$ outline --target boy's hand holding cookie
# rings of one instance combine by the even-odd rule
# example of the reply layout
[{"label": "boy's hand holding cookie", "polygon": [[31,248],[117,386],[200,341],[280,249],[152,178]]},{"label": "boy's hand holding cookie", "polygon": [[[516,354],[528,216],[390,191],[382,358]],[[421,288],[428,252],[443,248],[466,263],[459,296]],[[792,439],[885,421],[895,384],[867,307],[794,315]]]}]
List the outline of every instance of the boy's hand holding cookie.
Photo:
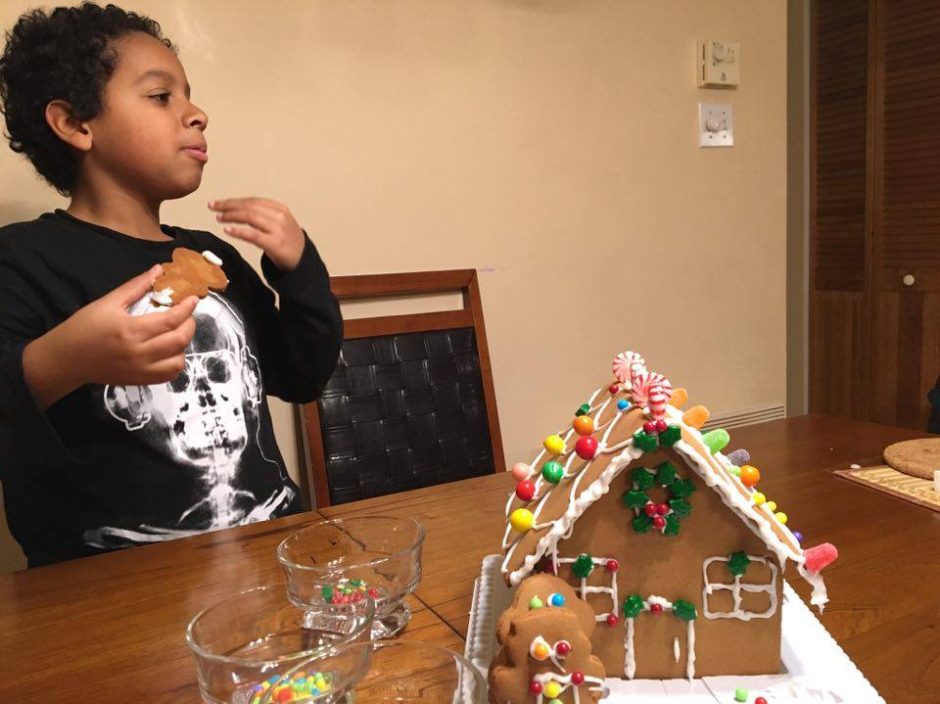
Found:
[{"label": "boy's hand holding cookie", "polygon": [[217,212],[216,219],[224,223],[239,223],[239,226],[226,225],[223,229],[226,234],[254,244],[261,248],[281,272],[291,272],[298,264],[304,249],[305,239],[303,231],[286,205],[270,199],[251,197],[216,200],[209,203],[207,207]]},{"label": "boy's hand holding cookie", "polygon": [[44,409],[80,386],[90,383],[121,385],[147,385],[167,382],[176,378],[185,366],[184,351],[195,333],[195,321],[192,315],[199,298],[193,296],[167,310],[139,316],[129,315],[128,308],[150,291],[155,279],[163,272],[157,265],[82,308],[44,335],[27,345],[23,354],[23,365],[27,384],[40,407]]}]

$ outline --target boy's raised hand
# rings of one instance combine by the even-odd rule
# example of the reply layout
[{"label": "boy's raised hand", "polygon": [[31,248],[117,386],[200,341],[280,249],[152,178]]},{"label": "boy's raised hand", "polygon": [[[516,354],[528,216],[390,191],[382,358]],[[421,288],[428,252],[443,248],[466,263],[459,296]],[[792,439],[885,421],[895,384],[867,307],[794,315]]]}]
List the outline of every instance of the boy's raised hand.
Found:
[{"label": "boy's raised hand", "polygon": [[29,387],[41,408],[45,408],[82,385],[92,383],[119,385],[148,385],[173,381],[185,367],[184,352],[195,332],[195,321],[192,315],[198,300],[194,295],[168,310],[137,316],[129,315],[127,308],[147,294],[162,268],[157,265],[84,307],[44,335],[27,345],[23,354],[24,373]]},{"label": "boy's raised hand", "polygon": [[238,239],[253,243],[262,249],[281,272],[291,272],[298,264],[304,249],[305,239],[303,231],[285,204],[273,200],[255,197],[244,197],[210,201],[207,207],[216,212],[216,220],[225,223],[240,223],[240,226],[226,225],[223,229],[225,233]]}]

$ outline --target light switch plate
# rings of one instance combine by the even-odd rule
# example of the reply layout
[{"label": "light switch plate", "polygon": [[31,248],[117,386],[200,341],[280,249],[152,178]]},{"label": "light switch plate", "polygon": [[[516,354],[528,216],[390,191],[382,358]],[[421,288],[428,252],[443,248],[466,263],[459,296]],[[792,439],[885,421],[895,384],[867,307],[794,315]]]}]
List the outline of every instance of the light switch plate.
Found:
[{"label": "light switch plate", "polygon": [[740,42],[726,42],[718,40],[707,40],[698,44],[698,59],[697,74],[699,87],[717,87],[726,88],[739,86],[740,76]]},{"label": "light switch plate", "polygon": [[699,147],[730,147],[734,145],[733,126],[733,110],[730,104],[699,103]]}]

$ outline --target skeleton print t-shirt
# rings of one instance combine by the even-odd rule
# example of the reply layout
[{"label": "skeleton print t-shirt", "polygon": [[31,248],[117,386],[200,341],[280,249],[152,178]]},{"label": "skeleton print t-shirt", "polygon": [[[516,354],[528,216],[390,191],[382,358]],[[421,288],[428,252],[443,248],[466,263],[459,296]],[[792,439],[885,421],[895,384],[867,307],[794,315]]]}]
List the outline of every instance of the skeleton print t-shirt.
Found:
[{"label": "skeleton print t-shirt", "polygon": [[[274,437],[266,393],[295,402],[313,401],[334,368],[342,334],[342,322],[326,269],[309,238],[297,269],[282,274],[264,257],[261,270],[280,298],[280,302],[232,246],[208,233],[164,226],[167,241],[144,241],[75,218],[60,209],[32,221],[0,228],[0,465],[8,524],[33,566],[109,549],[156,542],[285,515],[300,510],[299,490],[287,474]],[[41,413],[22,379],[22,348],[83,306],[157,263],[168,261],[178,245],[218,255],[230,283],[225,292],[202,298],[195,309],[196,333],[186,351],[186,369],[172,382],[147,386],[91,385],[82,387]],[[128,309],[131,315],[146,315],[158,309],[148,294]]]}]

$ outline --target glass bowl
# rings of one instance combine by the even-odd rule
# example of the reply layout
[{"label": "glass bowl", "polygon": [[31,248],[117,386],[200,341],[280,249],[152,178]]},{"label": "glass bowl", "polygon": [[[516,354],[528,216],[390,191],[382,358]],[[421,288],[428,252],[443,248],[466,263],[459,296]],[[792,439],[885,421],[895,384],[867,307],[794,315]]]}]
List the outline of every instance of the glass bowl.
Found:
[{"label": "glass bowl", "polygon": [[278,545],[276,555],[287,577],[288,598],[299,607],[352,604],[371,597],[376,603],[372,634],[375,639],[389,638],[400,632],[410,619],[410,610],[404,600],[419,584],[421,573],[421,551],[425,534],[423,527],[415,520],[381,516],[367,516],[336,519],[319,522],[290,535]]},{"label": "glass bowl", "polygon": [[[268,688],[255,704],[303,703],[332,704],[405,704],[412,702],[426,704],[486,704],[488,695],[485,677],[472,663],[454,652],[425,642],[401,640],[390,640],[342,645],[321,652],[306,661]],[[304,690],[311,679],[321,681],[326,686],[313,691]]]},{"label": "glass bowl", "polygon": [[249,704],[255,695],[263,692],[262,684],[276,682],[287,672],[296,670],[297,664],[332,646],[370,641],[375,608],[371,598],[354,603],[299,608],[285,598],[285,586],[279,583],[254,588],[231,595],[197,614],[188,625],[186,639],[194,658],[200,692],[204,701],[213,704]]}]

